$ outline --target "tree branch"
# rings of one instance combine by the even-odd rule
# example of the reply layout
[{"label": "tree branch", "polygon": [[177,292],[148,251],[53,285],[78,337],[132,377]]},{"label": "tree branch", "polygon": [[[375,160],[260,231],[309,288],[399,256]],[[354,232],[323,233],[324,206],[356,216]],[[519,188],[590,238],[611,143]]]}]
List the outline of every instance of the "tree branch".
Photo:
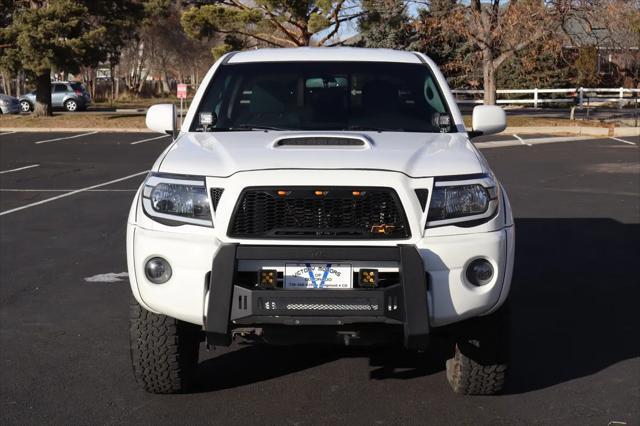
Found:
[{"label": "tree branch", "polygon": [[277,16],[265,5],[260,7],[269,15],[269,21],[276,25],[295,46],[300,46],[300,39],[290,32],[282,23],[278,21]]},{"label": "tree branch", "polygon": [[344,4],[345,0],[340,0],[336,5],[332,13],[332,16],[335,22],[334,27],[329,33],[318,42],[319,45],[323,45],[337,33],[339,29],[341,21],[339,19],[339,14],[343,4]]}]

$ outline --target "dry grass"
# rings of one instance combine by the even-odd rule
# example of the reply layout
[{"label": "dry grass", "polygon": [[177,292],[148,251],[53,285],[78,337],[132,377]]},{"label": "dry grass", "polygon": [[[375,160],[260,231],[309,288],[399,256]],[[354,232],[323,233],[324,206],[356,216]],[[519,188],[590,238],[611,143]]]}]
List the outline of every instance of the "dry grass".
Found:
[{"label": "dry grass", "polygon": [[147,108],[154,104],[165,103],[172,103],[179,107],[180,101],[177,97],[169,97],[165,98],[122,98],[117,100],[112,103],[108,101],[94,102],[89,109],[102,108],[129,109],[138,109]]},{"label": "dry grass", "polygon": [[101,114],[80,113],[76,114],[58,114],[51,117],[40,117],[36,118],[29,115],[4,115],[0,116],[0,128],[20,127],[35,128],[138,128],[142,129],[146,127],[144,114],[119,114],[113,113]]}]

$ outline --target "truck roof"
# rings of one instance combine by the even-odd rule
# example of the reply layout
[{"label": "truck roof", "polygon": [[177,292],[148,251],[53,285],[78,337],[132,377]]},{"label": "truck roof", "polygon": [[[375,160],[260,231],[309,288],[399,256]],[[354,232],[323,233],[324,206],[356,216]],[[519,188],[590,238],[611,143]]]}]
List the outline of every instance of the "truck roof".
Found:
[{"label": "truck roof", "polygon": [[379,62],[422,63],[416,54],[411,52],[388,49],[377,49],[346,47],[301,47],[299,48],[268,48],[238,52],[229,59],[228,63],[276,62],[303,61],[346,61]]}]

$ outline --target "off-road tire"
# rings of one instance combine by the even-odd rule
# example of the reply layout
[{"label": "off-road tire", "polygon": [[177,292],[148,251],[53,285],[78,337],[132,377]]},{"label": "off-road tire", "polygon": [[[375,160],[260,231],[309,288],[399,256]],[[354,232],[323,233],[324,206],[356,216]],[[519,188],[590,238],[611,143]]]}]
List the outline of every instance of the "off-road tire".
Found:
[{"label": "off-road tire", "polygon": [[466,322],[459,330],[456,339],[453,358],[446,361],[447,380],[455,393],[467,395],[493,395],[501,392],[506,383],[508,363],[509,327],[508,307],[504,306],[496,312],[485,317],[476,318]]},{"label": "off-road tire", "polygon": [[199,346],[202,334],[201,327],[163,315],[155,314],[144,309],[137,303],[132,303],[130,309],[130,339],[131,357],[135,379],[142,388],[151,393],[164,394],[181,393],[188,392],[192,387],[198,362]]}]

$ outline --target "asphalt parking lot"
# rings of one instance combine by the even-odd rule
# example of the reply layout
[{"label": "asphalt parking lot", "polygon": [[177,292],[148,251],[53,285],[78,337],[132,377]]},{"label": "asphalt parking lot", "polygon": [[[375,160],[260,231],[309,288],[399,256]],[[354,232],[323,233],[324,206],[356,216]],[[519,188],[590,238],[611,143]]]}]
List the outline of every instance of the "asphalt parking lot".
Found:
[{"label": "asphalt parking lot", "polygon": [[[198,392],[187,395],[162,396],[145,394],[134,384],[129,359],[128,328],[129,287],[126,278],[113,282],[86,282],[93,275],[125,272],[125,226],[130,202],[144,175],[171,139],[153,134],[120,134],[0,133],[0,424],[301,424],[617,424],[640,424],[640,290],[638,269],[640,254],[640,137],[609,138],[526,145],[528,139],[541,139],[543,135],[528,136],[516,145],[485,148],[483,152],[509,192],[517,223],[517,253],[512,295],[511,383],[504,395],[489,397],[463,397],[451,394],[444,374],[445,351],[422,355],[391,350],[326,347],[277,348],[239,345],[208,352],[202,348]],[[513,142],[510,136],[490,138]]]}]

